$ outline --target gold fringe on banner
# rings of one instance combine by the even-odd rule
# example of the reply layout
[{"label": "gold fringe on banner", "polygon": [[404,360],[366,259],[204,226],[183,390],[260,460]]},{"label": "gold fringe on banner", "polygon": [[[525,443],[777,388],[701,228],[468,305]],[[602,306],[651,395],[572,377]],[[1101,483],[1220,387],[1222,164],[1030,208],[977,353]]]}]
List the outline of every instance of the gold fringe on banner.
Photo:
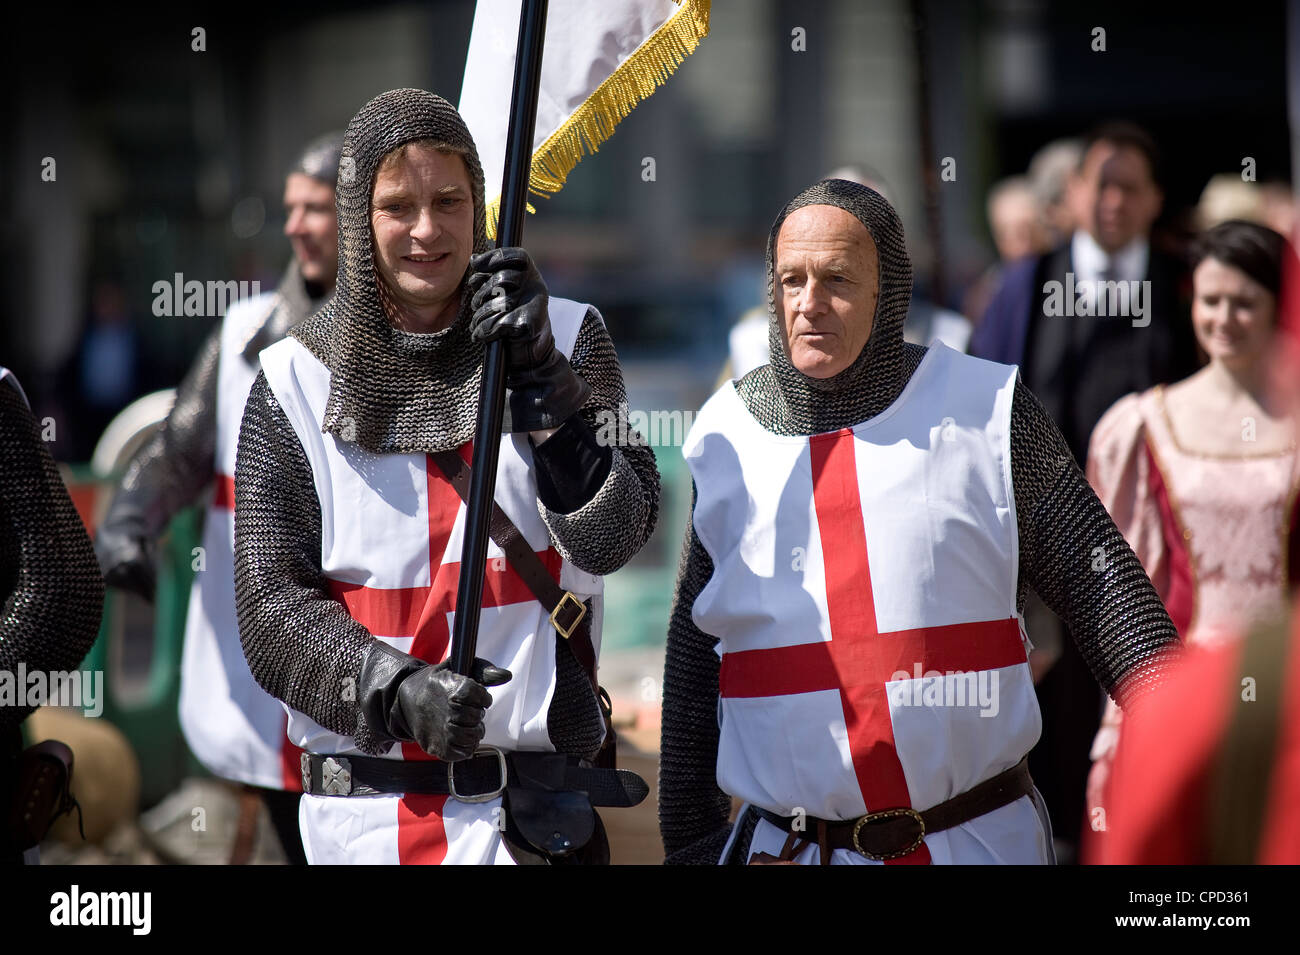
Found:
[{"label": "gold fringe on banner", "polygon": [[[639,103],[655,92],[708,33],[711,0],[675,0],[679,9],[614,70],[561,126],[534,151],[530,166],[529,191],[539,195],[555,193],[562,188],[568,175],[587,152],[594,153],[613,133],[616,126]],[[487,232],[495,240],[500,201],[498,195],[486,206]],[[530,203],[526,210],[536,212]]]}]

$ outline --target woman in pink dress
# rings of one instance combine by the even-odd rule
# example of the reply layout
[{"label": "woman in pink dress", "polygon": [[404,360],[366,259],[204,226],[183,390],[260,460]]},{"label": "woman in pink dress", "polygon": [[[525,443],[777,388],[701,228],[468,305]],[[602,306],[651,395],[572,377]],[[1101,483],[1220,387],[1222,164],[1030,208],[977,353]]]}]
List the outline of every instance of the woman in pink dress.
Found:
[{"label": "woman in pink dress", "polygon": [[[1197,340],[1210,359],[1207,365],[1183,381],[1123,397],[1100,419],[1092,435],[1086,466],[1089,480],[1151,578],[1183,640],[1189,644],[1210,644],[1231,639],[1253,622],[1282,614],[1300,575],[1300,535],[1297,531],[1297,493],[1300,489],[1300,467],[1294,419],[1269,397],[1268,374],[1276,324],[1284,241],[1276,232],[1251,223],[1230,220],[1208,231],[1196,246],[1192,319]],[[1088,785],[1089,822],[1094,830],[1105,828],[1102,793],[1119,734],[1120,713],[1110,702],[1091,751],[1094,762]]]}]

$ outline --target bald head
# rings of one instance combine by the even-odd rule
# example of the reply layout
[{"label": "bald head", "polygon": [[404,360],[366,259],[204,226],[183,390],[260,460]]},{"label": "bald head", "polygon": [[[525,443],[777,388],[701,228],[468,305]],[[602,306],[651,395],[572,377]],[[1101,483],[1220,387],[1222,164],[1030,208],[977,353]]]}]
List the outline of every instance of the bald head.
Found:
[{"label": "bald head", "polygon": [[879,266],[876,245],[866,227],[849,211],[830,205],[807,205],[792,212],[781,225],[775,247],[773,296],[787,354],[795,369],[812,378],[831,378],[854,363],[871,335],[879,286]]}]

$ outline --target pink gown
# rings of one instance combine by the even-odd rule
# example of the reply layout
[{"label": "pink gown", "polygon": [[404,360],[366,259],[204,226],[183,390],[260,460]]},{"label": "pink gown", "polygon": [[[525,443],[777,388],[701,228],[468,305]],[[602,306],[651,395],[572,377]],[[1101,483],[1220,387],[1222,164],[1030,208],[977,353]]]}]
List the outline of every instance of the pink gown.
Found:
[{"label": "pink gown", "polygon": [[[1087,478],[1146,570],[1185,644],[1217,644],[1230,639],[1254,622],[1284,613],[1291,588],[1300,577],[1300,536],[1297,531],[1297,493],[1300,489],[1300,456],[1294,447],[1280,452],[1227,457],[1189,451],[1180,444],[1167,411],[1163,385],[1142,393],[1125,396],[1108,410],[1093,431],[1088,455]],[[1111,701],[1093,746],[1094,771],[1089,781],[1089,815],[1095,829],[1101,788],[1118,739],[1120,710]]]}]

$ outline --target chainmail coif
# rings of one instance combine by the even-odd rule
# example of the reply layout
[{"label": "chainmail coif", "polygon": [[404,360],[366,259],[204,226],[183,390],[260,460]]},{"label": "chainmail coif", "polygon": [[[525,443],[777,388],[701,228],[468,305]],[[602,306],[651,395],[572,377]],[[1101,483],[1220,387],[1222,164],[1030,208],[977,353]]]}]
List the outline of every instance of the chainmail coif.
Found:
[{"label": "chainmail coif", "polygon": [[[95,640],[100,625],[104,587],[89,538],[40,433],[40,429],[20,392],[7,377],[0,379],[0,505],[0,672],[17,673],[20,661],[30,670],[69,671],[78,667]],[[36,706],[0,705],[0,741],[4,741]],[[10,795],[0,787],[0,795]]]},{"label": "chainmail coif", "polygon": [[316,179],[334,187],[337,181],[343,138],[343,134],[338,131],[332,131],[318,137],[307,144],[296,159],[290,169],[290,173],[300,173]]},{"label": "chainmail coif", "polygon": [[[811,435],[853,426],[877,414],[897,398],[924,350],[916,348],[911,362],[905,362],[903,328],[911,296],[912,272],[901,222],[891,205],[873,189],[847,180],[830,179],[819,182],[791,200],[777,217],[766,243],[770,364],[755,369],[740,382],[737,389],[752,414],[774,433],[789,435]],[[811,205],[830,205],[849,211],[866,227],[876,246],[879,265],[879,281],[876,309],[868,342],[852,364],[831,378],[819,379],[804,375],[791,364],[785,345],[783,329],[777,316],[774,266],[777,237],[784,222],[793,212]]]},{"label": "chainmail coif", "polygon": [[[735,387],[750,413],[770,433],[809,436],[856,425],[883,411],[898,398],[927,349],[903,343],[902,326],[910,294],[911,270],[898,217],[884,199],[865,186],[830,179],[809,188],[783,209],[768,238],[768,263],[771,363],[747,374]],[[1179,645],[1178,635],[1146,573],[1078,467],[1062,435],[1036,397],[1017,379],[1011,410],[1011,465],[1019,544],[1018,609],[1023,610],[1026,587],[1032,587],[1065,622],[1101,687],[1125,708],[1159,687],[1173,662]],[[688,520],[669,627],[665,668],[660,770],[660,826],[668,863],[715,864],[729,830],[730,798],[716,786],[719,655],[714,650],[717,640],[694,625],[693,605],[714,571],[712,561]],[[775,309],[773,264],[777,234],[789,213],[812,203],[844,208],[864,223],[876,243],[880,266],[880,289],[872,333],[857,360],[841,373],[824,380],[808,378],[790,364]],[[749,813],[731,859],[745,859],[755,820]]]},{"label": "chainmail coif", "polygon": [[376,96],[357,113],[346,130],[336,192],[339,238],[336,292],[316,315],[292,333],[331,371],[331,386],[321,429],[376,453],[436,452],[458,448],[473,435],[484,348],[471,339],[469,299],[465,297],[453,325],[437,333],[408,333],[392,327],[385,314],[377,283],[370,217],[373,182],[382,157],[398,147],[419,139],[463,157],[472,187],[475,253],[487,250],[483,173],[472,137],[457,111],[442,97],[417,89],[398,89]]}]

